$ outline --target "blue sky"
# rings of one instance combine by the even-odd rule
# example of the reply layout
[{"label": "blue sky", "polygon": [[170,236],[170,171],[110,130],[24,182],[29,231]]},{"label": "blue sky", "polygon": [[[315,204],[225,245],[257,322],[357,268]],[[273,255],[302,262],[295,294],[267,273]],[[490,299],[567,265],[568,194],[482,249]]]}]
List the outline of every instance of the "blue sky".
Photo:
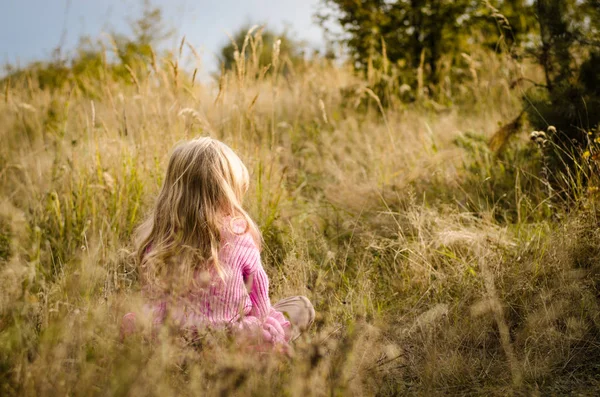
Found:
[{"label": "blue sky", "polygon": [[[0,0],[0,63],[24,66],[30,61],[48,59],[61,41],[65,50],[72,51],[82,34],[97,38],[104,32],[114,31],[129,33],[128,22],[140,14],[142,0]],[[232,33],[246,23],[266,23],[268,27],[280,32],[288,23],[297,38],[307,41],[312,47],[319,47],[323,40],[322,30],[312,21],[319,0],[165,0],[152,0],[153,4],[160,6],[163,10],[166,24],[176,30],[172,45],[176,45],[182,36],[202,52],[205,72],[214,70],[216,63],[213,55],[228,39],[225,32]]]}]

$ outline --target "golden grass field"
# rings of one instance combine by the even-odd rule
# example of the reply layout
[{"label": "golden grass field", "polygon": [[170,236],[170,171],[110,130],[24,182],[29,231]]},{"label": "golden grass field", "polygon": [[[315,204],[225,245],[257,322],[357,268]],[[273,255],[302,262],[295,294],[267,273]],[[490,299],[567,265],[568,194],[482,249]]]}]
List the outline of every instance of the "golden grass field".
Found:
[{"label": "golden grass field", "polygon": [[[130,84],[101,72],[99,78],[82,76],[60,89],[41,89],[31,77],[4,84],[0,106],[0,395],[129,395],[133,396],[230,395],[344,396],[349,395],[594,395],[600,391],[600,247],[599,214],[593,185],[581,191],[569,210],[549,198],[540,174],[541,156],[524,127],[498,156],[488,149],[487,141],[497,128],[520,114],[522,89],[509,84],[520,74],[536,75],[537,69],[483,53],[470,55],[471,70],[458,89],[447,72],[449,94],[461,99],[446,107],[424,99],[408,105],[393,100],[383,104],[365,81],[346,67],[315,59],[281,72],[285,59],[274,59],[269,71],[249,60],[221,77],[219,84],[193,82],[188,74],[159,59],[151,68],[131,68]],[[313,301],[319,317],[311,330],[295,343],[293,357],[241,352],[222,335],[207,336],[192,345],[167,326],[154,341],[140,336],[119,341],[119,319],[142,303],[133,254],[132,233],[149,209],[159,189],[172,147],[179,141],[208,135],[222,140],[237,151],[250,169],[252,184],[245,204],[264,234],[263,262],[271,281],[271,300],[302,293]]]}]

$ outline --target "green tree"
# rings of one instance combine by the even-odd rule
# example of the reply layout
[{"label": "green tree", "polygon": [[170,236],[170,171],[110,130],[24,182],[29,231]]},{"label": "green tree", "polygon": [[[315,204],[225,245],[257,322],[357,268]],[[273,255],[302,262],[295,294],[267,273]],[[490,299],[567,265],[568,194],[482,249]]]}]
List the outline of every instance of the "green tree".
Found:
[{"label": "green tree", "polygon": [[132,67],[137,64],[147,65],[152,62],[153,49],[159,45],[165,40],[172,36],[173,32],[167,28],[163,20],[162,10],[157,6],[153,5],[150,0],[143,0],[142,15],[129,23],[133,32],[132,37],[120,34],[113,33],[115,48],[118,57],[122,65],[128,65]]},{"label": "green tree", "polygon": [[374,0],[322,0],[329,12],[318,16],[323,25],[332,21],[343,29],[344,33],[339,39],[345,43],[349,49],[355,65],[359,69],[366,69],[377,55],[381,54],[385,45],[387,58],[394,64],[405,64],[413,68],[419,67],[422,61],[429,67],[427,73],[430,82],[435,84],[438,79],[438,65],[442,55],[455,51],[461,35],[469,21],[468,15],[479,3],[473,0],[398,0],[394,1]]},{"label": "green tree", "polygon": [[[449,57],[454,63],[459,61],[461,52],[465,52],[469,47],[481,43],[495,48],[501,33],[510,45],[526,36],[532,31],[534,19],[532,5],[526,0],[491,0],[486,3],[479,0],[321,0],[325,11],[317,16],[325,28],[331,22],[342,28],[343,33],[334,38],[346,44],[356,68],[365,71],[384,51],[391,64],[408,67],[413,71],[423,64],[426,83],[434,85],[439,81],[439,65],[442,57]],[[503,23],[495,24],[490,15],[495,8],[504,19]]]},{"label": "green tree", "polygon": [[99,39],[82,38],[74,56],[69,59],[56,58],[50,61],[36,61],[21,69],[15,69],[10,66],[6,67],[6,76],[3,80],[5,84],[27,78],[37,81],[38,85],[41,89],[61,89],[66,83],[74,82],[82,88],[81,82],[83,77],[94,79],[99,79],[104,73],[108,73],[126,82],[131,80],[130,70],[146,69],[154,60],[153,49],[173,33],[164,26],[161,8],[153,5],[149,0],[144,0],[141,16],[129,23],[133,32],[132,36],[117,33],[113,33],[111,46],[114,51],[114,57],[106,54],[106,43]]},{"label": "green tree", "polygon": [[524,97],[524,104],[533,127],[539,130],[546,130],[548,126],[555,126],[549,130],[548,138],[552,144],[545,146],[549,182],[563,198],[568,198],[578,191],[577,187],[585,185],[597,170],[592,163],[589,168],[580,166],[589,155],[597,156],[600,151],[598,126],[600,122],[600,44],[600,3],[596,0],[535,0],[535,6],[539,29],[539,44],[534,53],[544,72],[545,84],[539,84],[529,90]]},{"label": "green tree", "polygon": [[235,32],[228,43],[221,47],[218,59],[222,66],[226,70],[230,70],[236,68],[236,51],[241,59],[252,62],[263,67],[269,65],[272,61],[274,47],[279,40],[279,58],[284,61],[284,72],[287,67],[286,63],[296,64],[300,62],[305,58],[302,49],[303,43],[293,40],[290,36],[289,32],[285,30],[279,34],[263,26],[259,27],[257,26],[252,30],[250,25],[245,25]]},{"label": "green tree", "polygon": [[[502,46],[498,46],[499,33],[504,40],[507,48],[513,48],[525,45],[530,45],[532,41],[537,34],[538,27],[534,5],[531,0],[489,0],[483,3],[485,6],[482,10],[471,17],[478,21],[473,27],[475,32],[479,32],[485,38],[483,43],[491,49],[502,49]],[[494,25],[489,22],[494,19],[497,23]],[[489,12],[492,13],[490,18]]]},{"label": "green tree", "polygon": [[600,79],[598,64],[600,57],[600,3],[595,0],[536,0],[535,4],[539,26],[540,44],[536,54],[538,60],[544,71],[545,87],[534,88],[526,98],[530,119],[536,128],[543,129],[549,125],[553,125],[559,130],[555,140],[567,149],[574,142],[581,144],[587,143],[587,132],[597,127],[600,122],[600,89],[597,83]]}]

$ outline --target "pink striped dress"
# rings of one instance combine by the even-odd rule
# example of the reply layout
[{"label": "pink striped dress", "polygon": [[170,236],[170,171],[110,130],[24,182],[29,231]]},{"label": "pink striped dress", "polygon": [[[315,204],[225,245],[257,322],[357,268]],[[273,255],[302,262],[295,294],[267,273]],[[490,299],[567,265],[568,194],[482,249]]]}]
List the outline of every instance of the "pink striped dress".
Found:
[{"label": "pink striped dress", "polygon": [[[164,322],[168,314],[182,329],[201,329],[207,327],[231,329],[237,335],[262,336],[263,341],[275,344],[285,344],[289,342],[291,325],[281,312],[275,310],[272,306],[268,295],[269,281],[261,262],[259,250],[250,233],[245,233],[245,220],[232,222],[230,218],[226,218],[224,224],[232,227],[224,227],[221,233],[222,241],[219,258],[224,274],[221,278],[213,267],[206,271],[204,277],[196,282],[199,286],[185,298],[159,300],[145,306],[145,311],[152,312],[154,325],[158,325]],[[135,315],[129,312],[124,319],[125,328],[127,322],[134,321]]]}]

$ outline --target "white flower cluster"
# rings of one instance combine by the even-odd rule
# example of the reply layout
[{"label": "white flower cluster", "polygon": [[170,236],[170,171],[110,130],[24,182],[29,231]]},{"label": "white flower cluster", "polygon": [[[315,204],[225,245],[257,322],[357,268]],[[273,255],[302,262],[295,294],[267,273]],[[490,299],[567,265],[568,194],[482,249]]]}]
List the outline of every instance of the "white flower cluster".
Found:
[{"label": "white flower cluster", "polygon": [[[530,135],[530,140],[535,143],[540,147],[544,147],[548,141],[548,137],[546,133],[543,131],[533,131]],[[550,136],[551,135],[556,133],[556,129],[554,126],[550,126],[547,128],[547,132]]]}]

